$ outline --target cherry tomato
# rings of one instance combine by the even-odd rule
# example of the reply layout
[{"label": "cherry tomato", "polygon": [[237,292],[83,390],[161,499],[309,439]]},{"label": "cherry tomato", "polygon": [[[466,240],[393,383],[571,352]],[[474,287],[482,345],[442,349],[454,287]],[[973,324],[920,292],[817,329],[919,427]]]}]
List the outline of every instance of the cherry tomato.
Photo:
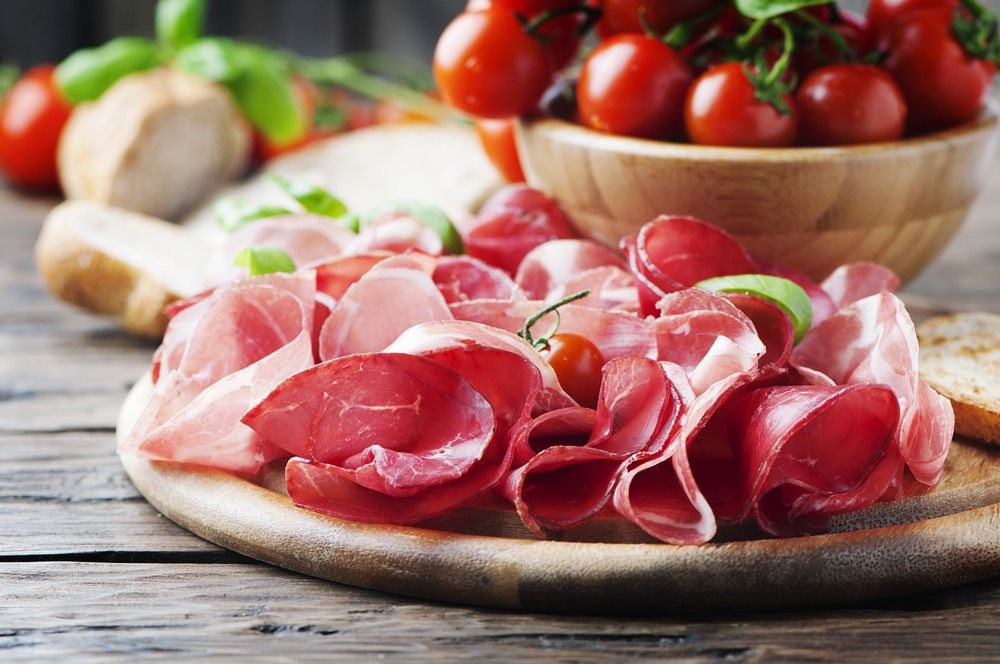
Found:
[{"label": "cherry tomato", "polygon": [[926,9],[939,9],[951,12],[957,5],[959,0],[870,0],[866,14],[868,22],[873,34],[878,35],[886,34],[891,27],[902,17],[911,12]]},{"label": "cherry tomato", "polygon": [[581,70],[577,91],[577,100],[582,121],[591,128],[616,134],[648,138],[667,138],[676,133],[680,125],[685,94],[692,81],[692,74],[685,62],[673,49],[654,38],[636,34],[620,34],[605,40],[586,59]]},{"label": "cherry tomato", "polygon": [[475,122],[476,133],[487,156],[491,162],[508,182],[523,182],[525,179],[517,150],[514,132],[514,120],[509,118],[501,120],[479,120]]},{"label": "cherry tomato", "polygon": [[[846,62],[844,55],[829,36],[819,34],[814,42],[798,45],[795,56],[795,69],[801,81],[814,71],[826,65]],[[839,11],[841,21],[829,26],[843,37],[854,57],[859,58],[865,55],[874,48],[874,42],[867,20],[861,15],[843,9]],[[826,9],[825,5],[820,7],[820,9]]]},{"label": "cherry tomato", "polygon": [[996,68],[992,63],[970,57],[953,36],[951,29],[951,12],[939,10],[922,10],[910,13],[894,25],[881,44],[890,53],[882,66],[896,80],[905,98],[909,113],[908,128],[915,131],[937,130],[971,120],[977,116],[985,101]]},{"label": "cherry tomato", "polygon": [[597,405],[601,382],[604,359],[600,351],[592,341],[580,335],[569,333],[559,333],[549,338],[549,347],[541,353],[554,370],[562,388],[580,405],[593,408]]},{"label": "cherry tomato", "polygon": [[656,33],[663,34],[678,23],[690,20],[712,8],[719,0],[602,0],[601,5],[603,12],[600,27],[602,36],[608,36],[620,33],[644,33],[644,27],[641,20],[641,12],[645,13],[646,20]]},{"label": "cherry tomato", "polygon": [[551,80],[550,61],[541,42],[525,33],[521,25],[511,12],[497,8],[459,14],[439,37],[434,56],[434,72],[438,87],[445,101],[459,109],[479,117],[502,118],[520,115],[532,111]]},{"label": "cherry tomato", "polygon": [[799,135],[804,142],[815,145],[843,145],[889,141],[899,139],[904,131],[907,108],[899,88],[888,74],[874,66],[857,64],[853,65],[834,65],[818,69],[803,82],[795,95],[799,118]]},{"label": "cherry tomato", "polygon": [[[582,13],[573,13],[554,17],[542,24],[537,32],[549,57],[554,71],[560,70],[570,62],[579,50],[580,39],[577,33],[583,19]],[[477,11],[497,7],[530,19],[538,17],[542,12],[565,10],[580,4],[578,0],[470,0],[465,11]]]},{"label": "cherry tomato", "polygon": [[29,70],[11,88],[0,104],[0,166],[10,181],[16,184],[29,187],[48,188],[56,187],[58,183],[56,156],[59,138],[72,110],[70,104],[62,97],[53,80],[54,66],[44,65]]},{"label": "cherry tomato", "polygon": [[740,63],[728,62],[711,68],[695,81],[687,97],[685,108],[685,121],[687,133],[694,143],[709,145],[755,147],[778,147],[791,145],[795,140],[797,125],[794,101],[789,94],[783,98],[791,111],[791,115],[784,115],[771,104],[757,100],[753,84],[748,80]]}]

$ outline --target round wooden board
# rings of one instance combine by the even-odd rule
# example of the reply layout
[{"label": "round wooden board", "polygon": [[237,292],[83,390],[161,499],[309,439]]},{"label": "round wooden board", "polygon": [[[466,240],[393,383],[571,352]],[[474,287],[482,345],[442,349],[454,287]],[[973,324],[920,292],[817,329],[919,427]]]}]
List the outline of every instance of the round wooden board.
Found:
[{"label": "round wooden board", "polygon": [[[943,482],[931,493],[913,496],[837,520],[832,534],[780,540],[763,538],[747,529],[722,532],[723,542],[693,547],[654,543],[621,519],[597,519],[565,535],[561,542],[531,539],[509,511],[464,509],[420,527],[399,527],[343,521],[296,508],[281,491],[280,480],[266,488],[224,473],[126,456],[121,461],[136,487],[160,513],[200,537],[253,558],[302,573],[351,585],[427,599],[520,610],[575,613],[641,613],[780,608],[850,602],[941,588],[1000,574],[1000,449],[957,441],[951,450]],[[118,438],[126,436],[153,390],[147,375],[133,388],[123,405],[118,424]]]}]

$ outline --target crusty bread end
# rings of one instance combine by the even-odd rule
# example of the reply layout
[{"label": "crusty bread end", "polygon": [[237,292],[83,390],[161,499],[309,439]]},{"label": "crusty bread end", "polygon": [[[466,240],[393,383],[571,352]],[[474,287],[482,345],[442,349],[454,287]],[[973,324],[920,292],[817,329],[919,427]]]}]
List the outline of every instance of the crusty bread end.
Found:
[{"label": "crusty bread end", "polygon": [[952,402],[955,414],[957,433],[974,438],[1000,444],[1000,316],[986,313],[963,313],[932,318],[919,326],[918,333],[920,344],[920,375],[929,385]]},{"label": "crusty bread end", "polygon": [[201,275],[209,250],[180,228],[168,222],[100,204],[82,201],[69,201],[53,209],[46,220],[36,246],[36,259],[39,271],[50,291],[65,301],[92,311],[118,317],[129,332],[149,339],[160,339],[167,324],[162,308],[171,301],[197,293],[204,286],[194,275]]}]

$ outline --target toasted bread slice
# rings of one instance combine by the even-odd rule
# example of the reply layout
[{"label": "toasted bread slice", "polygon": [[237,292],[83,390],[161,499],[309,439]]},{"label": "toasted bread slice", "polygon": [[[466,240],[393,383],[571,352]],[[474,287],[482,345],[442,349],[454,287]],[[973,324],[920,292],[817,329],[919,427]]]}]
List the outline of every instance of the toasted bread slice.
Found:
[{"label": "toasted bread slice", "polygon": [[920,375],[929,385],[952,402],[955,414],[957,433],[975,438],[1000,444],[1000,316],[986,313],[961,313],[933,318],[920,325],[917,331],[920,344]]},{"label": "toasted bread slice", "polygon": [[161,336],[166,324],[163,307],[174,300],[196,294],[205,287],[203,273],[210,254],[209,245],[177,225],[158,219],[89,201],[67,201],[54,209],[47,218],[36,246],[36,259],[39,270],[48,288],[61,299],[92,311],[119,317],[126,330],[139,336],[156,339]]},{"label": "toasted bread slice", "polygon": [[227,91],[222,87],[172,69],[163,68],[123,78],[98,100],[78,106],[74,111],[61,137],[58,153],[60,180],[68,197],[89,200],[172,220],[198,203],[217,188],[245,171],[250,155],[250,131]]}]

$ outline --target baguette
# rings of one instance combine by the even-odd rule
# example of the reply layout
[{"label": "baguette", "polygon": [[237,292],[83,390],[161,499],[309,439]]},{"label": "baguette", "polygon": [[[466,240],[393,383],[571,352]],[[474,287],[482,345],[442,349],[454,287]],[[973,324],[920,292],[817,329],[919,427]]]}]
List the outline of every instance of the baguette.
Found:
[{"label": "baguette", "polygon": [[949,399],[954,407],[956,432],[969,437],[1000,444],[1000,316],[986,313],[961,313],[933,318],[920,325],[917,331],[920,344],[920,376],[935,390]]},{"label": "baguette", "polygon": [[143,338],[160,339],[167,322],[162,310],[169,302],[198,293],[206,287],[201,277],[211,252],[209,245],[172,223],[117,208],[87,201],[67,201],[50,211],[36,245],[36,261],[43,280],[51,292],[65,301],[94,312],[118,317],[127,331]]}]

